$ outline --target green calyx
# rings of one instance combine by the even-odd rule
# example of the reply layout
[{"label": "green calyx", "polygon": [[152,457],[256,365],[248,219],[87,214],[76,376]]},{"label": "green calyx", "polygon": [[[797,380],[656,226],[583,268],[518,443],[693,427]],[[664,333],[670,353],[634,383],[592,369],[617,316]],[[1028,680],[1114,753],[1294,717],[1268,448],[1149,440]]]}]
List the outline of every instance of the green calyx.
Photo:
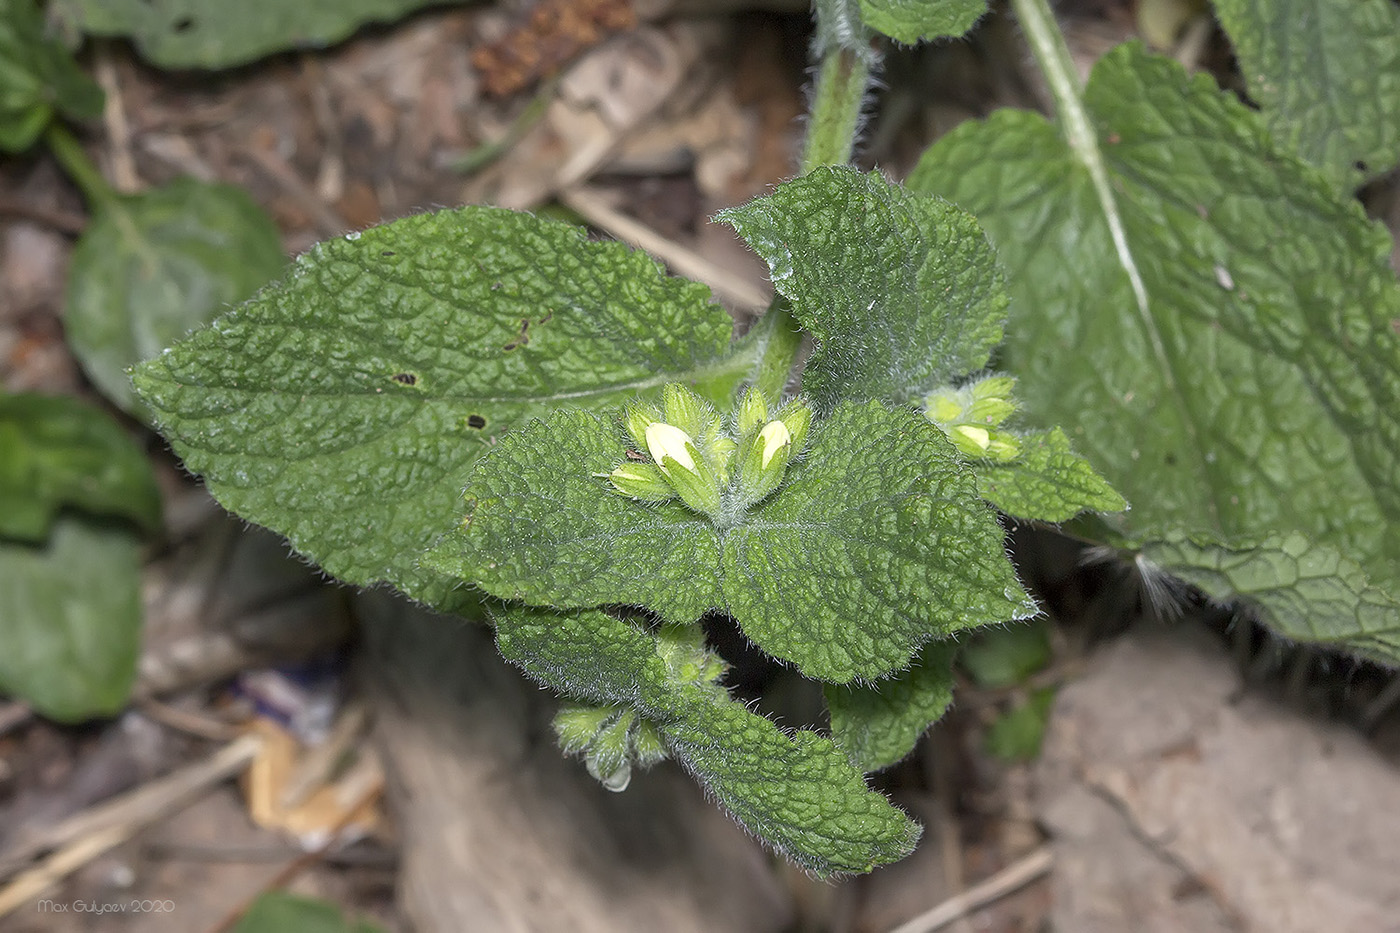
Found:
[{"label": "green calyx", "polygon": [[639,715],[633,710],[613,705],[596,705],[565,704],[555,716],[553,726],[562,749],[567,753],[583,753],[587,771],[607,789],[616,792],[624,791],[629,784],[634,767],[644,770],[664,759],[667,755],[665,744],[655,724]]},{"label": "green calyx", "polygon": [[924,401],[926,418],[941,427],[963,456],[1006,464],[1021,455],[1020,440],[1015,434],[1000,427],[1015,412],[1017,407],[1012,395],[1016,379],[1008,376],[990,376],[960,387],[942,387],[926,395]]},{"label": "green calyx", "polygon": [[628,460],[606,475],[616,492],[639,501],[657,503],[678,498],[691,509],[710,518],[719,528],[739,525],[745,512],[774,492],[783,482],[789,462],[801,451],[813,416],[808,404],[794,399],[770,418],[768,404],[762,392],[753,386],[745,392],[730,419],[722,418],[708,403],[682,385],[665,386],[662,409],[636,401],[625,410],[622,422],[635,448],[628,453]]},{"label": "green calyx", "polygon": [[[667,757],[669,752],[658,723],[625,706],[614,704],[588,704],[566,703],[553,719],[553,726],[563,752],[570,754],[583,753],[588,772],[609,790],[621,792],[628,786],[634,768],[645,770]],[[724,661],[705,647],[703,631],[698,625],[666,624],[655,632],[655,653],[664,663],[669,682],[689,688],[702,688],[719,698],[728,696],[719,682],[725,671]]]}]

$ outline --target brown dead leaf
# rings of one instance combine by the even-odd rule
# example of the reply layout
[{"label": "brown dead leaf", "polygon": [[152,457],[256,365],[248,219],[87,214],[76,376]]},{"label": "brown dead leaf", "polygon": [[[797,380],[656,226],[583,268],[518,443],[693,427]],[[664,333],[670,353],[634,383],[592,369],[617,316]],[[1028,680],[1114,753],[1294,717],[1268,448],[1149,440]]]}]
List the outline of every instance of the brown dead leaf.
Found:
[{"label": "brown dead leaf", "polygon": [[526,21],[499,40],[475,51],[471,60],[481,77],[484,91],[490,96],[503,97],[519,92],[554,74],[583,51],[597,44],[611,34],[633,28],[638,20],[629,0],[542,0],[534,6]]}]

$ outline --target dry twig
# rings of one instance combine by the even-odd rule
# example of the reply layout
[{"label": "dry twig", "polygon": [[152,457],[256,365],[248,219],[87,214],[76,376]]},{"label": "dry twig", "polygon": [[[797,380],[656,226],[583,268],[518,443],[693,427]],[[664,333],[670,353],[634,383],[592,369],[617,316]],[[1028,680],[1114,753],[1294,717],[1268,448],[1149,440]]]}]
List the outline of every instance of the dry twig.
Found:
[{"label": "dry twig", "polygon": [[558,195],[561,202],[585,218],[588,222],[621,240],[654,256],[667,264],[677,273],[707,284],[719,295],[746,309],[766,308],[771,298],[764,289],[732,273],[682,245],[665,237],[639,221],[613,208],[602,195],[586,188],[573,188]]},{"label": "dry twig", "polygon": [[1009,894],[1048,872],[1053,865],[1053,856],[1049,846],[1037,849],[984,881],[897,927],[890,933],[933,933],[952,922]]},{"label": "dry twig", "polygon": [[39,864],[19,873],[10,884],[0,889],[0,917],[44,893],[78,868],[122,843],[148,825],[193,802],[204,791],[241,771],[255,756],[263,739],[251,734],[240,737],[207,758],[147,784],[113,800],[98,805],[61,822],[0,858],[0,878],[17,872],[40,854],[57,849]]}]

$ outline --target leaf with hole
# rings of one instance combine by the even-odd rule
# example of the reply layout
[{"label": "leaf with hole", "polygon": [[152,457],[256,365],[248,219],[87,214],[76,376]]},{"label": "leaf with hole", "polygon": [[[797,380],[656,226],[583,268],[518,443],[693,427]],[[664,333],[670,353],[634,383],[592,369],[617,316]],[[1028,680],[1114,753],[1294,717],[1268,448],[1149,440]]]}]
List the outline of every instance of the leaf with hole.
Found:
[{"label": "leaf with hole", "polygon": [[581,229],[499,209],[472,207],[412,217],[323,243],[298,260],[281,282],[134,371],[136,390],[189,468],[203,476],[217,499],[233,512],[288,536],[294,547],[340,579],[364,586],[387,580],[414,598],[451,611],[467,604],[458,582],[418,566],[419,553],[452,526],[472,463],[509,429],[560,407],[613,407],[672,381],[691,383],[714,400],[725,400],[754,363],[752,349],[729,352],[732,320],[701,285],[665,276],[654,261],[617,243],[590,242]]},{"label": "leaf with hole", "polygon": [[1214,0],[1215,12],[1235,48],[1250,95],[1260,106],[1265,123],[1277,139],[1324,172],[1340,186],[1348,189],[1391,170],[1400,160],[1400,22],[1400,8],[1390,0]]}]

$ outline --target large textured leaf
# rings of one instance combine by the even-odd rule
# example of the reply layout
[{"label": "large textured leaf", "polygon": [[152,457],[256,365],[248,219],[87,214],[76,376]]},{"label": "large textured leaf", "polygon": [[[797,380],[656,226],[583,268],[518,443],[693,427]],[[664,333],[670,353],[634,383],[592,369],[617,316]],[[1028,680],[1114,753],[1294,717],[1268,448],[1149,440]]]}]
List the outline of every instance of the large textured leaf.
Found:
[{"label": "large textured leaf", "polygon": [[828,685],[824,689],[833,739],[862,771],[878,770],[899,762],[912,751],[923,733],[946,712],[953,699],[952,659],[957,648],[955,643],[945,641],[926,645],[909,669],[872,684]]},{"label": "large textured leaf", "polygon": [[624,441],[617,423],[587,412],[562,412],[507,436],[480,463],[467,488],[468,516],[430,555],[431,566],[504,598],[575,609],[613,603],[645,605],[670,620],[690,623],[714,607],[727,610],[763,651],[796,664],[806,675],[833,682],[876,678],[905,666],[922,643],[951,632],[1034,613],[1003,551],[1001,529],[940,429],[912,411],[871,405],[843,405],[817,426],[804,454],[789,469],[786,484],[736,526],[723,531],[676,501],[650,506],[612,493],[604,476],[625,458]]},{"label": "large textured leaf", "polygon": [[1400,162],[1400,9],[1392,0],[1215,0],[1216,11],[1236,50],[1251,97],[1261,105],[1266,123],[1278,138],[1345,187],[1384,173]]},{"label": "large textured leaf", "polygon": [[672,381],[689,381],[725,397],[752,361],[724,357],[732,322],[702,286],[664,276],[653,261],[616,243],[588,242],[579,229],[497,209],[469,208],[414,217],[321,244],[296,263],[284,281],[135,371],[136,388],[177,451],[229,510],[278,531],[330,573],[355,584],[389,581],[416,598],[449,610],[461,603],[453,582],[417,567],[418,554],[453,523],[472,462],[512,425],[560,406],[617,405],[633,395]]},{"label": "large textured leaf", "polygon": [[809,731],[786,732],[731,699],[719,687],[677,679],[658,652],[655,636],[597,610],[566,614],[511,606],[496,614],[497,638],[502,654],[548,685],[596,703],[631,706],[658,725],[673,753],[746,828],[799,864],[822,875],[868,871],[874,866],[899,860],[912,851],[920,829],[881,796],[867,788],[861,775],[831,741]]},{"label": "large textured leaf", "polygon": [[90,513],[128,518],[150,531],[158,527],[161,507],[158,489],[144,452],[115,421],[104,413],[71,398],[25,394],[0,396],[0,536],[38,545],[44,541],[60,508],[68,507]]},{"label": "large textured leaf", "polygon": [[861,17],[867,25],[903,43],[911,44],[943,37],[955,37],[965,34],[987,10],[987,0],[860,0]]},{"label": "large textured leaf", "polygon": [[57,41],[46,34],[41,14],[35,0],[0,0],[0,150],[19,151],[31,146],[57,111],[74,118],[91,118],[101,113],[103,93],[80,69],[70,53]]},{"label": "large textured leaf", "polygon": [[135,672],[141,622],[139,541],[130,526],[100,521],[66,512],[56,517],[44,542],[36,545],[0,538],[0,690],[24,698],[39,712],[56,720],[73,721],[114,713],[124,706]]},{"label": "large textured leaf", "polygon": [[86,32],[96,35],[130,36],[146,59],[163,68],[222,68],[243,64],[275,52],[296,48],[319,48],[338,42],[367,22],[391,22],[429,4],[454,2],[445,0],[236,0],[57,0]]},{"label": "large textured leaf", "polygon": [[71,260],[64,323],[69,341],[91,379],[110,400],[139,417],[150,417],[135,395],[127,371],[133,365],[156,354],[182,336],[252,295],[281,272],[285,265],[277,229],[269,217],[240,188],[182,179],[162,188],[102,204],[75,248]]},{"label": "large textured leaf", "polygon": [[[1013,314],[1004,362],[1021,377],[1021,396],[1037,422],[1075,424],[1074,443],[1135,506],[1119,520],[1122,533],[1139,544],[1189,538],[1196,546],[1157,551],[1155,557],[1172,571],[1213,573],[1218,595],[1239,594],[1259,603],[1287,635],[1307,640],[1324,631],[1331,642],[1357,645],[1381,658],[1400,659],[1400,616],[1393,611],[1400,588],[1400,488],[1395,481],[1400,432],[1400,296],[1388,264],[1389,238],[1312,170],[1277,149],[1261,119],[1203,77],[1190,79],[1175,65],[1128,44],[1101,59],[1081,100],[1094,132],[1072,149],[1054,125],[1031,113],[1005,112],[956,130],[926,153],[910,184],[947,197],[976,213],[1012,274]],[[1278,542],[1304,546],[1304,552],[1242,565],[1217,548],[1287,555]],[[1101,157],[1107,183],[1096,189],[1088,167]]]},{"label": "large textured leaf", "polygon": [[974,218],[943,200],[909,192],[878,176],[843,167],[823,168],[779,187],[773,194],[719,214],[717,219],[730,223],[768,263],[775,288],[792,301],[797,318],[817,339],[817,349],[804,372],[803,385],[820,411],[830,410],[840,399],[883,399],[901,404],[985,366],[991,350],[1001,339],[1007,299],[994,256]]}]

